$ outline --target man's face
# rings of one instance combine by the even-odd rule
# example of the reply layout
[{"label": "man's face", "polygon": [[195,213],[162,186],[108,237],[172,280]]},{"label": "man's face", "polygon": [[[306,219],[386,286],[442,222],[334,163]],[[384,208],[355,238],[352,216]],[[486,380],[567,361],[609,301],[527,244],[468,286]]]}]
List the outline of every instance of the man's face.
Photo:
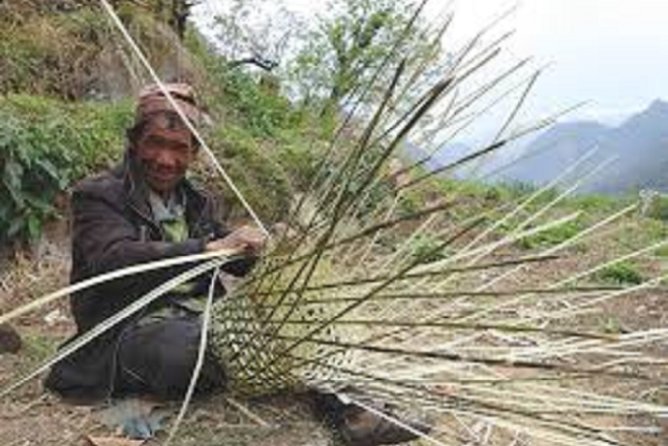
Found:
[{"label": "man's face", "polygon": [[156,117],[147,124],[139,140],[135,143],[134,148],[135,155],[143,167],[146,182],[155,191],[159,193],[170,193],[185,175],[189,166],[195,157],[196,151],[192,144],[192,138],[188,129],[184,126],[162,117]]}]

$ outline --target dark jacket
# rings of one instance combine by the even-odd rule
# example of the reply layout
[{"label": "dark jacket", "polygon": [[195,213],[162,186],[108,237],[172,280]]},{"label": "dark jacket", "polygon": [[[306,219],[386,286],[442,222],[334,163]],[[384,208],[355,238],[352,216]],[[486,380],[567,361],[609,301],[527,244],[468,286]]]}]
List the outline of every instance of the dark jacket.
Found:
[{"label": "dark jacket", "polygon": [[[75,187],[72,196],[72,259],[71,282],[75,283],[97,275],[132,265],[178,256],[201,253],[208,240],[225,236],[229,232],[215,221],[213,199],[184,179],[180,185],[186,198],[186,215],[190,238],[181,244],[163,241],[164,235],[159,225],[152,217],[148,199],[148,190],[143,181],[139,166],[127,157],[123,164],[114,169],[83,181]],[[168,295],[161,298],[150,308],[122,323],[82,349],[54,366],[45,383],[47,387],[65,396],[78,397],[98,397],[108,395],[113,384],[115,350],[125,327],[131,325],[145,312],[167,304],[178,297]],[[71,296],[71,308],[77,325],[78,335],[85,332],[167,280],[194,266],[190,264],[125,277],[78,292]],[[237,275],[245,273],[249,267],[249,262],[242,261],[227,267],[227,271]],[[210,276],[196,279],[195,292],[205,293],[210,281]]]}]

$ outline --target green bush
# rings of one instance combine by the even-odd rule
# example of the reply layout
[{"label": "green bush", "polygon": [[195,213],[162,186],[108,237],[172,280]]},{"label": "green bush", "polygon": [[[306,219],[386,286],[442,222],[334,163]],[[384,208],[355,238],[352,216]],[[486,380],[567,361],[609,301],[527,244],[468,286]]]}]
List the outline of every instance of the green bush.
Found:
[{"label": "green bush", "polygon": [[317,172],[320,159],[319,154],[324,153],[328,143],[323,141],[313,140],[306,135],[292,131],[282,130],[279,134],[276,141],[275,152],[275,157],[284,170],[290,176],[293,186],[302,191],[308,188]]},{"label": "green bush", "polygon": [[654,251],[653,254],[654,255],[658,257],[664,257],[662,258],[668,257],[668,246],[662,246]]},{"label": "green bush", "polygon": [[74,181],[99,168],[108,165],[119,157],[123,147],[123,129],[128,125],[131,118],[130,107],[126,104],[108,105],[86,104],[72,104],[38,97],[21,95],[11,95],[6,97],[0,97],[0,168],[3,180],[0,184],[0,240],[6,242],[13,240],[26,241],[39,237],[45,221],[58,213],[54,205],[56,197]]},{"label": "green bush", "polygon": [[610,334],[623,334],[627,331],[624,326],[618,318],[613,316],[606,317],[602,325],[602,327],[604,332]]},{"label": "green bush", "polygon": [[631,203],[631,201],[623,198],[591,194],[593,195],[587,195],[577,196],[569,199],[567,203],[571,208],[584,211],[589,214],[599,215],[608,215],[620,210]]},{"label": "green bush", "polygon": [[446,257],[447,254],[444,249],[437,249],[443,242],[430,235],[420,235],[413,240],[410,248],[412,257],[422,263],[429,263],[441,260]]},{"label": "green bush", "polygon": [[581,221],[574,220],[541,232],[532,236],[523,238],[518,242],[520,247],[524,249],[546,248],[558,245],[573,237],[583,230]]},{"label": "green bush", "polygon": [[[290,202],[294,193],[293,186],[289,175],[277,159],[278,148],[272,145],[271,141],[265,141],[255,138],[247,132],[245,128],[232,125],[218,126],[212,130],[209,140],[214,153],[249,203],[264,220],[270,221],[279,219],[288,211]],[[236,202],[236,198],[230,189],[224,184],[217,174],[205,179],[209,186],[228,203],[227,210],[230,213],[230,205]],[[246,214],[239,208],[240,214]]]},{"label": "green bush", "polygon": [[600,271],[597,275],[598,279],[604,282],[623,285],[624,284],[639,284],[643,282],[643,278],[636,265],[627,261],[623,261],[607,267]]}]

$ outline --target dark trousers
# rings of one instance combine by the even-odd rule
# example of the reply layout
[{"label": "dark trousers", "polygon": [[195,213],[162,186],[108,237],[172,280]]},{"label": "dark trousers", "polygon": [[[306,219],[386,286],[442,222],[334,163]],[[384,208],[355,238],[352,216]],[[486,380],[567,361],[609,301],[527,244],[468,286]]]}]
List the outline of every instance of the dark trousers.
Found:
[{"label": "dark trousers", "polygon": [[[146,322],[134,325],[123,331],[119,339],[116,358],[117,365],[114,383],[114,394],[149,394],[164,399],[177,399],[183,397],[188,387],[197,360],[202,323],[199,317],[190,316]],[[196,389],[198,393],[209,392],[224,388],[225,382],[224,371],[212,355],[207,352],[198,380]]]},{"label": "dark trousers", "polygon": [[[105,398],[135,395],[149,395],[168,400],[182,398],[186,393],[197,358],[200,340],[201,319],[194,315],[131,324],[118,331],[106,334],[53,366],[45,381],[45,386],[67,399],[85,403]],[[211,354],[207,352],[196,389],[197,393],[208,393],[225,387],[225,375],[223,369]]]}]

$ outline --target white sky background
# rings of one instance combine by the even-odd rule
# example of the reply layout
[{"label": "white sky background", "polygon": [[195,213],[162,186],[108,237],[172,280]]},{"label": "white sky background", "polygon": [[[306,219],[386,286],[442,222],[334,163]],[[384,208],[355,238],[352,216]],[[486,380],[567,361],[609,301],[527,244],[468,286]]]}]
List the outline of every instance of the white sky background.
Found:
[{"label": "white sky background", "polygon": [[[503,28],[517,30],[507,47],[511,58],[517,60],[529,56],[535,57],[535,66],[551,63],[547,72],[541,77],[527,106],[526,114],[547,114],[583,101],[591,101],[586,107],[576,113],[572,118],[592,118],[609,123],[617,122],[629,114],[642,110],[657,98],[668,99],[668,0],[524,0],[519,3],[519,9],[504,22]],[[455,20],[450,38],[460,39],[473,36],[482,26],[516,3],[508,0],[459,0],[454,2]],[[317,13],[325,13],[327,1],[322,0],[285,0],[285,5],[305,18]],[[199,7],[195,12],[197,23],[205,23],[203,17],[221,8],[225,0],[205,0],[206,4]],[[428,11],[432,15],[446,5],[445,0],[431,0]]]}]

